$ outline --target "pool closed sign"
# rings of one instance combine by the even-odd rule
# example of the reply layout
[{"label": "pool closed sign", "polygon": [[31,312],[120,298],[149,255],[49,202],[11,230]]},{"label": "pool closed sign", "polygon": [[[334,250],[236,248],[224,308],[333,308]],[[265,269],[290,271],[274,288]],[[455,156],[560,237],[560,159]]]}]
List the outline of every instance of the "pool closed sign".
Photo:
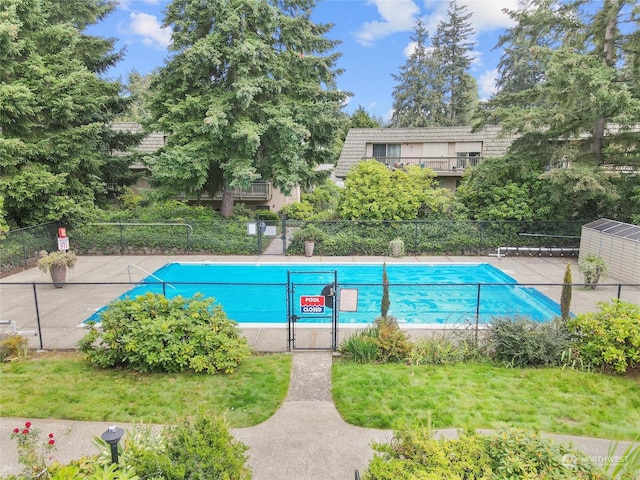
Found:
[{"label": "pool closed sign", "polygon": [[319,295],[307,296],[304,295],[300,297],[300,307],[301,313],[312,314],[321,314],[325,312],[325,298],[323,295]]}]

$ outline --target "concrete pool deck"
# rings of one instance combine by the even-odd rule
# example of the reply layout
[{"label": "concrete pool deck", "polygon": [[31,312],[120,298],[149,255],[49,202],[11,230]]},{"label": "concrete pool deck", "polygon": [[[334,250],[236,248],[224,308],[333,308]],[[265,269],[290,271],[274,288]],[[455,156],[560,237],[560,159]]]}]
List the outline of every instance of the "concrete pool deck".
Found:
[{"label": "concrete pool deck", "polygon": [[[39,314],[41,336],[28,336],[31,348],[40,348],[40,342],[45,350],[74,349],[79,339],[86,333],[80,324],[98,309],[112,301],[131,288],[131,282],[135,283],[169,262],[257,263],[309,264],[326,265],[340,263],[489,263],[512,277],[521,284],[533,286],[554,301],[559,301],[564,273],[567,263],[572,265],[574,284],[581,282],[576,257],[513,257],[445,256],[367,257],[354,256],[334,257],[315,256],[309,258],[301,256],[263,255],[245,256],[178,255],[174,256],[80,256],[75,268],[67,272],[67,284],[61,289],[54,288],[49,276],[35,267],[0,279],[0,320],[14,320],[20,330],[38,331],[37,318]],[[263,352],[288,351],[287,329],[284,323],[279,325],[261,324],[240,325],[242,331],[256,351]],[[614,279],[606,279],[594,290],[586,290],[577,286],[573,288],[571,312],[578,313],[595,310],[598,302],[617,298],[618,286]],[[301,325],[296,326],[296,347],[315,349],[330,347],[329,327]],[[410,326],[406,329],[415,338],[444,328],[444,326]],[[622,299],[640,304],[640,288],[622,287]],[[354,327],[339,325],[338,344]]]}]

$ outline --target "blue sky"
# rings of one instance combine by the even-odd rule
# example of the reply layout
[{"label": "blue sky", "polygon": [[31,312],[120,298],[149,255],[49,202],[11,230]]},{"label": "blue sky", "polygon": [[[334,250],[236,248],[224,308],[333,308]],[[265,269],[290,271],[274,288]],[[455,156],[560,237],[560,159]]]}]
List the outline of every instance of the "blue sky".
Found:
[{"label": "blue sky", "polygon": [[[410,38],[417,19],[422,18],[430,34],[434,34],[439,21],[445,18],[448,4],[447,0],[319,0],[312,18],[315,22],[335,24],[326,37],[343,42],[335,50],[342,53],[338,66],[346,71],[338,79],[338,88],[354,93],[344,109],[351,114],[360,104],[370,113],[387,119],[391,116],[392,94],[395,83],[391,75],[399,73],[399,69],[406,61],[411,49]],[[119,38],[118,48],[126,47],[125,59],[106,73],[109,77],[126,79],[127,73],[134,69],[143,75],[162,65],[167,53],[166,48],[170,41],[171,32],[162,28],[163,11],[170,0],[120,0],[118,9],[98,25],[90,29],[91,34]],[[494,88],[496,68],[501,52],[494,50],[499,35],[512,25],[511,20],[501,12],[503,8],[517,9],[517,0],[458,0],[458,5],[466,5],[473,14],[471,22],[476,32],[473,40],[477,43],[471,72],[478,81],[481,98],[488,98]]]}]

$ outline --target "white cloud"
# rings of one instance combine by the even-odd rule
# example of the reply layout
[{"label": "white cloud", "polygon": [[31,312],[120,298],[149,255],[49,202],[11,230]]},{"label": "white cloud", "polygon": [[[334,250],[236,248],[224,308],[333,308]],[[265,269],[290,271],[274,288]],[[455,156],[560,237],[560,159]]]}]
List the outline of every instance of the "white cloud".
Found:
[{"label": "white cloud", "polygon": [[478,83],[478,87],[480,98],[484,100],[488,99],[490,96],[496,92],[496,81],[498,74],[498,68],[486,71],[480,75],[477,79]]},{"label": "white cloud", "polygon": [[480,32],[511,27],[515,23],[501,10],[505,8],[514,10],[519,8],[518,4],[518,0],[462,0],[461,4],[467,5],[469,11],[474,13],[471,20],[476,32]]},{"label": "white cloud", "polygon": [[401,31],[409,31],[414,28],[419,9],[413,0],[369,0],[367,3],[375,5],[382,20],[376,20],[364,23],[361,28],[356,34],[357,42],[366,46],[371,46],[377,40]]},{"label": "white cloud", "polygon": [[403,53],[407,58],[411,56],[414,52],[416,48],[418,42],[412,41],[405,47]]},{"label": "white cloud", "polygon": [[[511,27],[515,23],[501,10],[505,8],[510,9],[518,9],[518,0],[459,0],[458,5],[467,7],[468,11],[473,14],[470,21],[476,33]],[[431,34],[435,33],[437,25],[441,20],[446,18],[448,6],[448,2],[441,0],[425,0],[424,3],[426,10],[433,12],[426,17],[425,24],[428,30]]]},{"label": "white cloud", "polygon": [[145,45],[154,46],[165,49],[169,44],[171,39],[171,30],[168,28],[162,28],[161,25],[156,16],[144,13],[131,13],[129,17],[130,19],[129,27],[132,33],[141,37],[142,41]]}]

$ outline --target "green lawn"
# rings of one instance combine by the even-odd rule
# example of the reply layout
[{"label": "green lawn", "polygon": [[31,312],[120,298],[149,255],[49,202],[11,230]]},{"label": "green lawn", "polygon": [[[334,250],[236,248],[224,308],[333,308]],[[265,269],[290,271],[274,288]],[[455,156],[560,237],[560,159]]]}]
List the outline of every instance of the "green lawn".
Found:
[{"label": "green lawn", "polygon": [[434,428],[464,427],[481,428],[498,428],[508,425],[556,433],[633,440],[640,431],[640,379],[554,368],[536,369],[514,369],[471,363],[446,366],[365,365],[335,361],[333,368],[333,398],[340,413],[347,422],[364,427],[381,428],[393,428],[398,419],[426,421],[430,413]]},{"label": "green lawn", "polygon": [[[374,428],[393,428],[398,419],[426,420],[430,413],[435,428],[455,427],[496,428],[509,425],[549,432],[631,440],[640,432],[640,378],[625,377],[558,369],[513,369],[470,363],[446,366],[364,365],[335,361],[333,368],[333,395],[337,408],[346,421],[355,425]],[[225,414],[233,427],[251,426],[264,421],[275,412],[286,396],[291,370],[291,356],[284,354],[254,356],[243,362],[237,372],[231,375],[177,374],[139,374],[128,371],[103,370],[93,367],[78,354],[49,353],[29,360],[0,365],[0,416],[172,424],[192,413],[202,410],[211,414]]]},{"label": "green lawn", "polygon": [[141,374],[129,371],[104,370],[91,366],[79,354],[60,354],[47,354],[24,361],[0,365],[0,384],[2,388],[0,399],[0,417],[51,418],[79,420],[137,422],[141,421],[162,424],[171,424],[201,409],[209,414],[225,414],[232,427],[244,427],[258,424],[271,416],[285,399],[288,388],[291,369],[291,356],[283,354],[251,357],[244,361],[233,375],[181,374]]}]

